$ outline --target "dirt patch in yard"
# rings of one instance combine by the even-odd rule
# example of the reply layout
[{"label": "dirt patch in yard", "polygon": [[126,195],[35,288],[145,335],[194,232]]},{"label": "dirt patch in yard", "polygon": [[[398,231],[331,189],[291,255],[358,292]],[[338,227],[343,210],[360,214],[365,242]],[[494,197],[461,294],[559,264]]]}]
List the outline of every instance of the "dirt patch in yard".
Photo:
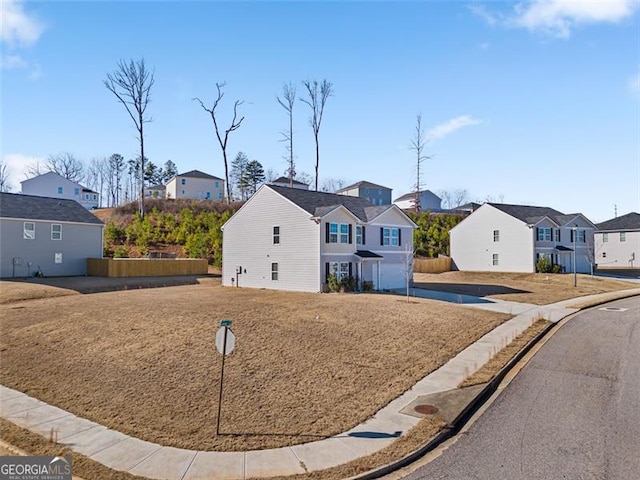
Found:
[{"label": "dirt patch in yard", "polygon": [[619,290],[637,288],[637,284],[620,280],[577,274],[577,287],[573,287],[573,275],[567,274],[500,273],[484,272],[446,272],[439,274],[430,274],[414,273],[415,287],[441,291],[449,291],[462,294],[540,305],[545,305],[576,297]]},{"label": "dirt patch in yard", "polygon": [[[510,316],[420,299],[407,303],[400,297],[387,295],[311,294],[224,288],[210,284],[196,285],[67,296],[14,303],[0,307],[1,383],[84,417],[139,438],[171,446],[204,450],[244,450],[276,447],[311,441],[340,433],[358,424]],[[220,436],[215,434],[221,356],[215,351],[214,338],[221,319],[233,319],[233,330],[237,338],[236,349],[226,360]]]}]

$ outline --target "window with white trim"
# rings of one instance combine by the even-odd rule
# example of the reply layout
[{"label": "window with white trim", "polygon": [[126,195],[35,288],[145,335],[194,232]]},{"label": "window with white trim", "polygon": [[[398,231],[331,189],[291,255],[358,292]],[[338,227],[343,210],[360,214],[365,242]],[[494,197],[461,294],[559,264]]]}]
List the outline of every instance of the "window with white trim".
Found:
[{"label": "window with white trim", "polygon": [[330,223],[329,226],[329,230],[328,243],[338,243],[338,224],[336,223]]},{"label": "window with white trim", "polygon": [[585,243],[586,241],[586,231],[584,230],[579,230],[577,231],[578,235],[577,240],[579,243]]},{"label": "window with white trim", "polygon": [[23,238],[25,239],[34,240],[35,238],[35,223],[31,222],[24,222],[23,233]]},{"label": "window with white trim", "polygon": [[271,280],[274,281],[278,281],[278,263],[271,263]]},{"label": "window with white trim", "polygon": [[554,241],[556,242],[560,242],[561,240],[561,236],[560,229],[554,229]]},{"label": "window with white trim", "polygon": [[347,224],[340,224],[340,243],[348,243],[349,238],[349,225]]},{"label": "window with white trim", "polygon": [[181,180],[181,185],[186,185],[186,180],[187,179],[183,178]]},{"label": "window with white trim", "polygon": [[626,232],[620,232],[620,236],[619,238],[620,242],[626,242]]},{"label": "window with white trim", "polygon": [[500,231],[498,230],[493,230],[493,241],[495,242],[499,242],[500,238]]},{"label": "window with white trim", "polygon": [[383,228],[383,245],[388,246],[399,246],[399,228]]},{"label": "window with white trim", "polygon": [[539,227],[537,230],[538,235],[537,236],[537,240],[540,241],[551,241],[551,228],[549,227]]},{"label": "window with white trim", "polygon": [[60,224],[52,224],[51,227],[51,240],[62,240],[62,225]]},{"label": "window with white trim", "polygon": [[340,280],[349,276],[349,262],[330,262],[330,274],[335,275],[338,280]]},{"label": "window with white trim", "polygon": [[274,226],[273,229],[273,244],[280,244],[280,227],[278,226]]},{"label": "window with white trim", "polygon": [[603,233],[603,238],[602,236],[603,243],[608,242],[609,238],[608,237],[608,233]]},{"label": "window with white trim", "polygon": [[63,194],[63,187],[58,187],[57,190],[58,194]]},{"label": "window with white trim", "polygon": [[356,226],[356,244],[359,245],[363,245],[363,226]]},{"label": "window with white trim", "polygon": [[492,265],[494,266],[498,266],[499,264],[499,255],[497,254],[493,254],[492,257]]}]

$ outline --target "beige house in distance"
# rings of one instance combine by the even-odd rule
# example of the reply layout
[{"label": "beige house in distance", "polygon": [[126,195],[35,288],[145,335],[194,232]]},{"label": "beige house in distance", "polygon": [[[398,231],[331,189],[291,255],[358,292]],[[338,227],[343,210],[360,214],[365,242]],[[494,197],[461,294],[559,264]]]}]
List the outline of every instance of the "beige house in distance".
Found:
[{"label": "beige house in distance", "polygon": [[188,172],[176,175],[169,180],[166,186],[166,198],[171,199],[188,199],[211,200],[222,201],[225,197],[225,181],[222,179],[197,170],[193,170]]}]

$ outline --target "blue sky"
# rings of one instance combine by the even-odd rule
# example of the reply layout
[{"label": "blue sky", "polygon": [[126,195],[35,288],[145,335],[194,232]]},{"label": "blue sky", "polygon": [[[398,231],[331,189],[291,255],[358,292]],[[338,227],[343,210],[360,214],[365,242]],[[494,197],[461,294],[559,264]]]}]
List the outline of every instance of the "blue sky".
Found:
[{"label": "blue sky", "polygon": [[[224,177],[222,157],[208,116],[192,98],[198,96],[210,105],[215,95],[215,82],[227,81],[220,122],[228,123],[234,99],[245,100],[239,111],[246,117],[240,129],[230,135],[228,151],[232,158],[239,150],[281,174],[286,167],[280,133],[287,125],[286,112],[275,102],[284,82],[296,82],[302,95],[301,79],[329,79],[336,93],[327,102],[320,134],[320,181],[330,176],[352,182],[366,180],[393,188],[394,198],[410,191],[415,181],[415,156],[408,148],[419,112],[428,138],[422,185],[435,192],[467,189],[469,200],[499,199],[507,203],[550,206],[566,213],[581,211],[596,223],[620,214],[640,210],[640,9],[637,2],[618,0],[595,2],[528,1],[518,2],[119,2],[2,1],[1,154],[16,192],[28,165],[60,152],[70,152],[84,161],[117,153],[134,159],[138,148],[133,126],[124,109],[101,82],[120,60],[143,57],[156,73],[149,111],[153,121],[146,126],[145,145],[148,158],[159,166],[171,158],[181,172],[196,169]],[[308,107],[298,100],[294,109],[296,169],[313,174],[314,147]]]}]

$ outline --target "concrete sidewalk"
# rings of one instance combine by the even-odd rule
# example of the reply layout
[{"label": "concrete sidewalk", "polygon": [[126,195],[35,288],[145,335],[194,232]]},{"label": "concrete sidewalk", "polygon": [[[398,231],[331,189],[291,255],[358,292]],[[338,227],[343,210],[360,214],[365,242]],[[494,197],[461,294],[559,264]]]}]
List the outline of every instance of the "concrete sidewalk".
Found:
[{"label": "concrete sidewalk", "polygon": [[[212,480],[243,480],[247,478],[298,474],[330,468],[373,453],[387,446],[416,425],[420,418],[400,412],[421,396],[454,389],[467,377],[484,365],[498,349],[503,348],[540,317],[556,322],[578,310],[567,306],[572,300],[546,306],[520,305],[522,312],[490,332],[435,371],[423,378],[409,390],[377,412],[372,418],[346,432],[320,441],[288,447],[265,450],[240,452],[206,452],[167,447],[133,438],[44,403],[15,390],[0,386],[0,415],[11,422],[44,436],[49,436],[52,431],[57,432],[57,441],[90,458],[111,468],[154,479],[181,480],[207,479]],[[509,313],[515,312],[513,302],[496,302],[466,305]],[[635,289],[629,293],[640,294],[640,289]]]}]

